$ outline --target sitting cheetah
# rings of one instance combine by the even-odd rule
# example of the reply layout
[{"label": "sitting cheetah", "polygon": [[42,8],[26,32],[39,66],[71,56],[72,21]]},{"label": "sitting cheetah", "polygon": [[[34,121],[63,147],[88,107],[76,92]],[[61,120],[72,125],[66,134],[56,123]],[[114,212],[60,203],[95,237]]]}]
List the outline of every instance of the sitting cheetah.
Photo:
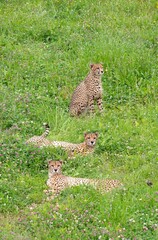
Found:
[{"label": "sitting cheetah", "polygon": [[93,112],[94,110],[94,100],[96,100],[98,105],[99,110],[101,111],[103,110],[102,101],[102,88],[101,77],[103,73],[104,73],[102,64],[91,64],[90,67],[91,68],[90,72],[86,78],[81,82],[75,90],[72,97],[69,110],[71,116],[77,116],[84,112],[86,110],[90,110],[90,112]]},{"label": "sitting cheetah", "polygon": [[35,145],[39,147],[47,146],[50,142],[50,141],[45,138],[48,136],[48,135],[50,131],[50,128],[48,124],[46,123],[44,123],[45,130],[43,134],[39,136],[34,136],[27,140],[26,143],[27,144],[31,144]]},{"label": "sitting cheetah", "polygon": [[64,189],[69,187],[81,185],[90,185],[99,190],[102,192],[107,192],[122,185],[118,180],[102,179],[104,180],[96,179],[76,178],[71,177],[63,175],[62,172],[62,161],[54,161],[50,160],[48,164],[48,175],[47,186],[51,189],[49,190],[45,190],[45,193],[50,194],[48,193],[53,193],[53,196],[50,198],[52,199],[57,195]]},{"label": "sitting cheetah", "polygon": [[85,133],[84,136],[84,142],[76,144],[77,143],[72,143],[61,141],[51,141],[45,138],[48,136],[50,129],[49,125],[47,124],[45,124],[45,128],[46,128],[45,132],[40,136],[34,136],[25,142],[28,143],[26,144],[30,143],[36,146],[41,148],[44,147],[60,147],[68,152],[68,154],[70,158],[74,156],[79,153],[83,155],[85,155],[93,152],[95,147],[98,136],[98,134],[97,132],[93,133]]}]

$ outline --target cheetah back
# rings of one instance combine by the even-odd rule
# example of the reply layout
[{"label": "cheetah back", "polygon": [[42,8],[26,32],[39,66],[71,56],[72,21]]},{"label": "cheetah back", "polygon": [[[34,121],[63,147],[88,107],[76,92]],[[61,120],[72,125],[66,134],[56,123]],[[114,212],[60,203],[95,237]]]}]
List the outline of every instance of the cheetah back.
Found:
[{"label": "cheetah back", "polygon": [[50,145],[50,141],[46,139],[41,136],[35,136],[26,141],[26,144],[32,144],[38,147],[50,146],[48,145]]}]

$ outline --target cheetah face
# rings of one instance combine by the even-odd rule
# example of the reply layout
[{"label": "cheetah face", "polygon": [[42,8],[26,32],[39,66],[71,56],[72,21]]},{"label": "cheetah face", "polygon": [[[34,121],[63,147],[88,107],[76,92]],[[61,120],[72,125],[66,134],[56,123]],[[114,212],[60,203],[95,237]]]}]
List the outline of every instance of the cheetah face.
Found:
[{"label": "cheetah face", "polygon": [[91,64],[90,67],[94,75],[99,76],[101,76],[104,72],[102,64]]},{"label": "cheetah face", "polygon": [[49,170],[52,175],[60,174],[61,172],[62,163],[64,163],[60,160],[61,161],[54,161],[50,160],[48,163]]},{"label": "cheetah face", "polygon": [[85,141],[87,146],[92,147],[94,147],[96,143],[96,141],[98,137],[98,133],[96,132],[94,133],[85,133],[84,135]]}]

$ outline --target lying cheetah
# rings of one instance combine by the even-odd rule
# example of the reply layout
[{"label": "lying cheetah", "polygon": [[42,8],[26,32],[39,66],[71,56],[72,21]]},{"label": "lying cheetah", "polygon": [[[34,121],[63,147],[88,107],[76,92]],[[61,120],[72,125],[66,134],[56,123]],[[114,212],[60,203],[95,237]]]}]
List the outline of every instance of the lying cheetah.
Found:
[{"label": "lying cheetah", "polygon": [[48,124],[46,123],[44,123],[45,130],[43,134],[39,136],[34,136],[27,140],[26,143],[27,144],[32,144],[39,147],[47,146],[50,142],[50,141],[45,138],[48,136],[48,135],[50,131],[50,128]]},{"label": "lying cheetah", "polygon": [[94,133],[85,133],[84,136],[84,142],[76,144],[76,143],[63,142],[57,141],[53,141],[51,142],[51,146],[57,147],[61,147],[62,148],[68,152],[69,157],[75,156],[76,154],[80,154],[85,155],[94,152],[94,147],[95,147],[98,136],[98,133],[96,132]]},{"label": "lying cheetah", "polygon": [[45,132],[40,136],[34,136],[25,142],[28,144],[29,143],[41,148],[44,147],[60,147],[68,152],[68,154],[70,158],[74,156],[79,153],[83,155],[85,155],[93,152],[95,147],[98,136],[98,134],[97,132],[93,133],[85,133],[84,136],[84,142],[76,144],[62,141],[51,141],[45,138],[48,136],[50,129],[49,125],[47,124],[45,124]]},{"label": "lying cheetah", "polygon": [[48,193],[52,193],[54,195],[50,198],[52,199],[57,195],[64,189],[69,187],[81,185],[90,185],[99,190],[102,192],[107,192],[122,185],[118,180],[102,179],[104,180],[96,179],[76,178],[71,177],[63,175],[62,172],[62,161],[54,161],[50,160],[48,164],[48,175],[47,186],[51,189],[49,190],[45,190],[45,193],[50,194]]},{"label": "lying cheetah", "polygon": [[71,116],[77,116],[84,112],[86,110],[90,110],[90,112],[93,112],[94,110],[94,99],[95,101],[96,99],[99,110],[101,111],[103,110],[102,101],[102,86],[101,77],[103,73],[104,73],[102,64],[91,64],[90,67],[90,72],[83,82],[81,82],[75,90],[72,97],[69,110]]}]

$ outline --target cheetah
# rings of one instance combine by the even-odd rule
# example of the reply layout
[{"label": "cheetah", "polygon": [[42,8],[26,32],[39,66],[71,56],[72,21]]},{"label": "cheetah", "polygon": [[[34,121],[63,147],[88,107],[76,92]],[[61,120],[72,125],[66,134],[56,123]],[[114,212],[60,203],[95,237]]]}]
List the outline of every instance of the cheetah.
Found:
[{"label": "cheetah", "polygon": [[72,97],[70,105],[69,110],[71,116],[78,116],[87,110],[91,111],[89,112],[94,112],[94,100],[98,101],[97,102],[98,107],[101,113],[103,109],[102,98],[102,91],[103,93],[101,78],[104,72],[102,64],[91,64],[90,67],[90,71],[87,77],[78,85],[73,94]]},{"label": "cheetah", "polygon": [[43,124],[43,125],[45,128],[45,130],[43,134],[39,136],[34,136],[32,137],[26,141],[26,144],[32,144],[38,147],[48,146],[46,145],[50,144],[50,141],[45,138],[49,135],[50,129],[49,125],[46,123]]},{"label": "cheetah", "polygon": [[52,196],[48,199],[53,199],[56,195],[60,194],[60,192],[66,188],[74,186],[83,185],[90,185],[99,190],[102,192],[108,192],[115,188],[122,186],[122,185],[119,180],[103,179],[102,180],[98,179],[79,178],[69,177],[71,176],[66,176],[62,174],[62,166],[63,162],[61,160],[59,161],[54,161],[50,160],[48,163],[48,175],[47,186],[51,189],[45,191],[46,194],[52,194]]},{"label": "cheetah", "polygon": [[94,147],[95,149],[96,142],[98,138],[98,132],[93,132],[95,133],[84,133],[84,142],[80,143],[73,143],[58,141],[53,141],[51,142],[51,146],[57,147],[61,147],[63,149],[68,152],[69,158],[73,157],[77,154],[86,155],[94,152]]},{"label": "cheetah", "polygon": [[36,146],[41,148],[44,147],[60,147],[66,151],[67,151],[69,158],[71,158],[75,156],[77,154],[86,155],[94,152],[95,145],[98,138],[98,132],[90,133],[84,133],[84,142],[80,143],[72,143],[61,141],[51,141],[45,138],[48,136],[50,129],[49,125],[47,124],[45,124],[45,132],[40,136],[34,136],[25,142],[28,144],[32,144]]}]

